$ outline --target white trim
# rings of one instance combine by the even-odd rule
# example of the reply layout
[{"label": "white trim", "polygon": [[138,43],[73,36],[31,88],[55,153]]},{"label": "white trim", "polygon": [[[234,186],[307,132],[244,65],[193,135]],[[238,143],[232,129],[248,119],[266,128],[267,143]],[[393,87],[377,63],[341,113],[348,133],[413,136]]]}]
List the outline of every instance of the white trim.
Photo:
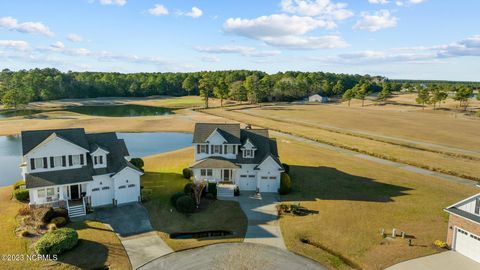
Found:
[{"label": "white trim", "polygon": [[228,141],[218,132],[218,128],[216,128],[207,138],[205,141],[205,143],[209,143],[210,136],[211,138],[215,133],[219,135],[224,141],[225,144]]},{"label": "white trim", "polygon": [[107,155],[107,154],[111,153],[110,152],[100,147],[98,147],[95,151],[90,153],[92,155],[98,155],[95,153],[99,152],[103,152],[103,154]]},{"label": "white trim", "polygon": [[446,209],[458,206],[459,205],[472,199],[478,197],[480,198],[480,193],[479,193],[477,194],[476,194],[463,200],[456,203],[447,207],[446,208]]},{"label": "white trim", "polygon": [[141,176],[142,175],[143,175],[145,174],[139,171],[134,169],[127,166],[128,167],[123,168],[123,169],[116,173],[111,176],[112,179],[116,177],[116,176],[122,172],[127,169],[131,170],[137,173]]},{"label": "white trim", "polygon": [[453,213],[449,211],[446,209],[443,210],[451,215],[453,215],[468,221],[476,224],[480,225],[480,223],[470,219],[466,218],[455,213]]},{"label": "white trim", "polygon": [[29,155],[30,153],[34,152],[44,145],[57,139],[62,140],[62,141],[74,146],[79,149],[84,150],[87,152],[89,152],[90,151],[86,149],[62,138],[60,137],[54,132],[48,137],[24,155],[25,157]]}]

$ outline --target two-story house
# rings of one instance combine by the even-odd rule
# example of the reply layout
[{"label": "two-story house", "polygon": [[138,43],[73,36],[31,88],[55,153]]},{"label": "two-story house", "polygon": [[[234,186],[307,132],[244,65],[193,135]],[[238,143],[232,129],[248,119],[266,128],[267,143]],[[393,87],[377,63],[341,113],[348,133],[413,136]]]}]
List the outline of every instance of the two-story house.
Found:
[{"label": "two-story house", "polygon": [[480,263],[480,193],[468,198],[448,207],[445,210],[449,215],[447,239],[447,243],[451,249],[456,251]]},{"label": "two-story house", "polygon": [[68,209],[71,216],[80,216],[86,213],[86,204],[96,207],[106,205],[116,205],[140,200],[140,177],[143,173],[128,161],[129,153],[123,140],[117,138],[116,133],[108,133],[86,134],[83,128],[70,129],[47,130],[33,131],[25,131],[21,133],[23,155],[21,169],[30,197],[30,205],[37,205],[50,204]]},{"label": "two-story house", "polygon": [[249,127],[241,129],[239,124],[196,123],[193,137],[194,155],[195,161],[190,167],[193,172],[193,176],[195,180],[222,183],[229,183],[238,186],[240,190],[247,190],[265,192],[277,192],[280,186],[280,173],[284,170],[279,159],[276,140],[269,137],[268,130],[264,129],[253,129]]}]

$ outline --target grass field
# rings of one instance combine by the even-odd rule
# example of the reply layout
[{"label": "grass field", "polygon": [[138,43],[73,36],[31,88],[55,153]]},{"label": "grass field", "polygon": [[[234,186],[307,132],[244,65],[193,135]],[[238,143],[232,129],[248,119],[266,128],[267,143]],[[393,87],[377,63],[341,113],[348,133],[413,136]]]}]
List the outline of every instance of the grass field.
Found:
[{"label": "grass field", "polygon": [[[141,179],[144,189],[153,189],[153,199],[144,204],[148,210],[153,227],[157,230],[160,237],[174,250],[180,250],[223,242],[242,242],[246,232],[247,222],[246,217],[237,202],[216,200],[201,212],[188,215],[182,214],[176,211],[170,203],[170,198],[172,194],[182,191],[187,181],[181,173],[183,169],[189,165],[193,159],[193,148],[184,149],[150,157],[144,159],[145,163],[145,174]],[[170,239],[168,234],[176,232],[187,232],[206,231],[209,230],[225,230],[235,232],[235,234],[231,236],[211,238],[207,240],[199,239]]]},{"label": "grass field", "polygon": [[[398,262],[438,252],[432,243],[437,239],[444,240],[447,232],[447,215],[441,210],[446,206],[478,192],[475,188],[413,173],[363,160],[293,141],[289,141],[280,137],[278,141],[281,161],[289,164],[294,185],[293,193],[282,197],[282,201],[300,204],[319,213],[303,217],[286,216],[280,219],[281,228],[287,247],[293,251],[319,261],[333,268],[342,269],[346,266],[318,248],[301,242],[302,237],[342,255],[365,269],[382,269]],[[406,239],[397,239],[393,241],[383,241],[380,233],[382,228],[389,232],[394,228],[413,237],[414,247],[409,247]]]},{"label": "grass field", "polygon": [[438,111],[430,112],[416,109],[412,111],[389,110],[381,111],[374,109],[355,107],[348,107],[344,105],[316,105],[283,104],[267,106],[237,106],[230,108],[216,108],[205,111],[210,114],[303,137],[378,157],[416,166],[435,171],[480,181],[480,168],[477,164],[480,160],[480,145],[476,140],[480,133],[480,119],[470,118],[454,118],[451,113]]},{"label": "grass field", "polygon": [[[74,249],[60,256],[58,262],[24,261],[15,262],[0,260],[0,269],[38,269],[42,268],[57,269],[100,269],[107,265],[111,269],[130,269],[130,263],[122,245],[116,235],[102,223],[91,221],[70,223],[68,226],[75,228],[79,235],[79,243]],[[2,187],[0,190],[0,226],[0,255],[19,254],[32,254],[31,246],[32,241],[29,239],[15,237],[15,229],[17,225],[15,218],[22,204],[11,199],[12,187]]]}]

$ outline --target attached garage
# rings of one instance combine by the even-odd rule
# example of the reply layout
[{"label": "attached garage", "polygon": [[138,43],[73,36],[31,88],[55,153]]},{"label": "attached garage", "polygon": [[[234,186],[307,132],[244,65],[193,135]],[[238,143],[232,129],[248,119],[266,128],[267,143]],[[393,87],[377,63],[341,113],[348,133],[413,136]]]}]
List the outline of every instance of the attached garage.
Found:
[{"label": "attached garage", "polygon": [[94,207],[99,206],[112,204],[113,202],[113,189],[108,186],[105,186],[101,187],[97,187],[92,189],[91,194],[91,198],[92,204]]},{"label": "attached garage", "polygon": [[117,205],[122,204],[134,202],[138,202],[140,198],[140,176],[142,173],[136,170],[127,167],[123,170],[117,174],[113,176],[114,188],[115,186],[114,196]]},{"label": "attached garage", "polygon": [[139,200],[138,197],[139,193],[138,191],[139,187],[135,184],[129,184],[127,185],[123,185],[119,186],[117,190],[116,195],[117,204],[121,204],[133,202],[137,202]]},{"label": "attached garage", "polygon": [[256,179],[255,175],[240,175],[239,180],[238,187],[239,185],[240,190],[252,191],[256,190]]},{"label": "attached garage", "polygon": [[275,176],[261,176],[259,180],[259,188],[260,192],[278,192],[279,185],[278,184],[278,178]]},{"label": "attached garage", "polygon": [[480,236],[469,232],[465,230],[460,228],[456,228],[455,233],[454,250],[480,263]]}]

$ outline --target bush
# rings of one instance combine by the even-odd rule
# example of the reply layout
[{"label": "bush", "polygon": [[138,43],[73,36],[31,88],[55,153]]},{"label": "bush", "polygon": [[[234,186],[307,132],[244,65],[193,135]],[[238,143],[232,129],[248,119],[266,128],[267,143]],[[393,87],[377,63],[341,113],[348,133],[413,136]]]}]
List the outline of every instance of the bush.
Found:
[{"label": "bush", "polygon": [[238,186],[236,186],[234,190],[234,196],[240,196],[240,190]]},{"label": "bush", "polygon": [[216,185],[218,184],[214,183],[208,183],[208,193],[211,193],[216,199],[217,194],[217,190]]},{"label": "bush", "polygon": [[58,229],[57,225],[53,224],[55,223],[51,223],[47,225],[48,231],[52,231]]},{"label": "bush", "polygon": [[189,194],[193,193],[192,183],[187,183],[184,187],[184,192],[185,194]]},{"label": "bush", "polygon": [[206,199],[214,200],[215,198],[215,196],[213,194],[209,193],[208,192],[205,196]]},{"label": "bush", "polygon": [[181,197],[186,195],[184,194],[186,193],[180,192],[176,192],[178,193],[175,193],[171,196],[170,201],[172,205],[172,206],[176,207],[177,200]]},{"label": "bush", "polygon": [[288,174],[289,174],[290,170],[290,168],[288,164],[284,163],[282,163],[283,169],[284,167],[284,172]]},{"label": "bush", "polygon": [[22,207],[21,207],[18,212],[20,214],[18,215],[25,216],[31,214],[31,210],[29,206],[27,205]]},{"label": "bush", "polygon": [[18,201],[22,201],[25,202],[29,200],[29,193],[27,189],[18,188],[20,189],[16,189],[13,191],[13,195]]},{"label": "bush", "polygon": [[183,177],[186,179],[190,179],[192,177],[192,173],[191,169],[187,168],[184,168],[182,172],[183,173]]},{"label": "bush", "polygon": [[55,211],[51,206],[43,215],[41,219],[43,223],[47,223],[46,224],[50,223],[50,222],[54,217],[55,219]]},{"label": "bush", "polygon": [[147,201],[151,200],[153,192],[153,190],[151,189],[142,189],[141,191],[141,195],[142,201]]},{"label": "bush", "polygon": [[53,218],[61,217],[65,218],[65,219],[68,223],[69,219],[68,213],[67,209],[63,208],[56,208],[55,210],[54,208],[54,213]]},{"label": "bush", "polygon": [[144,163],[143,159],[139,158],[132,158],[130,161],[130,163],[142,171],[144,171]]},{"label": "bush", "polygon": [[291,178],[290,177],[287,173],[283,172],[282,171],[281,176],[279,192],[281,195],[285,195],[291,192],[292,186]]},{"label": "bush", "polygon": [[56,217],[51,220],[52,225],[53,224],[55,224],[57,228],[59,228],[65,226],[67,224],[67,220],[63,217]]},{"label": "bush", "polygon": [[13,184],[13,189],[15,190],[19,189],[23,186],[25,185],[25,181],[24,180],[20,180],[16,182]]},{"label": "bush", "polygon": [[78,242],[78,236],[77,232],[73,229],[69,228],[62,228],[55,230],[51,231],[43,235],[35,244],[34,249],[37,254],[48,255],[57,255],[62,253],[75,247]]},{"label": "bush", "polygon": [[193,199],[188,195],[184,195],[181,197],[177,199],[176,206],[177,210],[182,213],[193,213],[193,212],[195,209],[196,205]]},{"label": "bush", "polygon": [[437,240],[434,242],[435,246],[436,246],[440,248],[445,248],[447,247],[447,243],[441,240]]}]

